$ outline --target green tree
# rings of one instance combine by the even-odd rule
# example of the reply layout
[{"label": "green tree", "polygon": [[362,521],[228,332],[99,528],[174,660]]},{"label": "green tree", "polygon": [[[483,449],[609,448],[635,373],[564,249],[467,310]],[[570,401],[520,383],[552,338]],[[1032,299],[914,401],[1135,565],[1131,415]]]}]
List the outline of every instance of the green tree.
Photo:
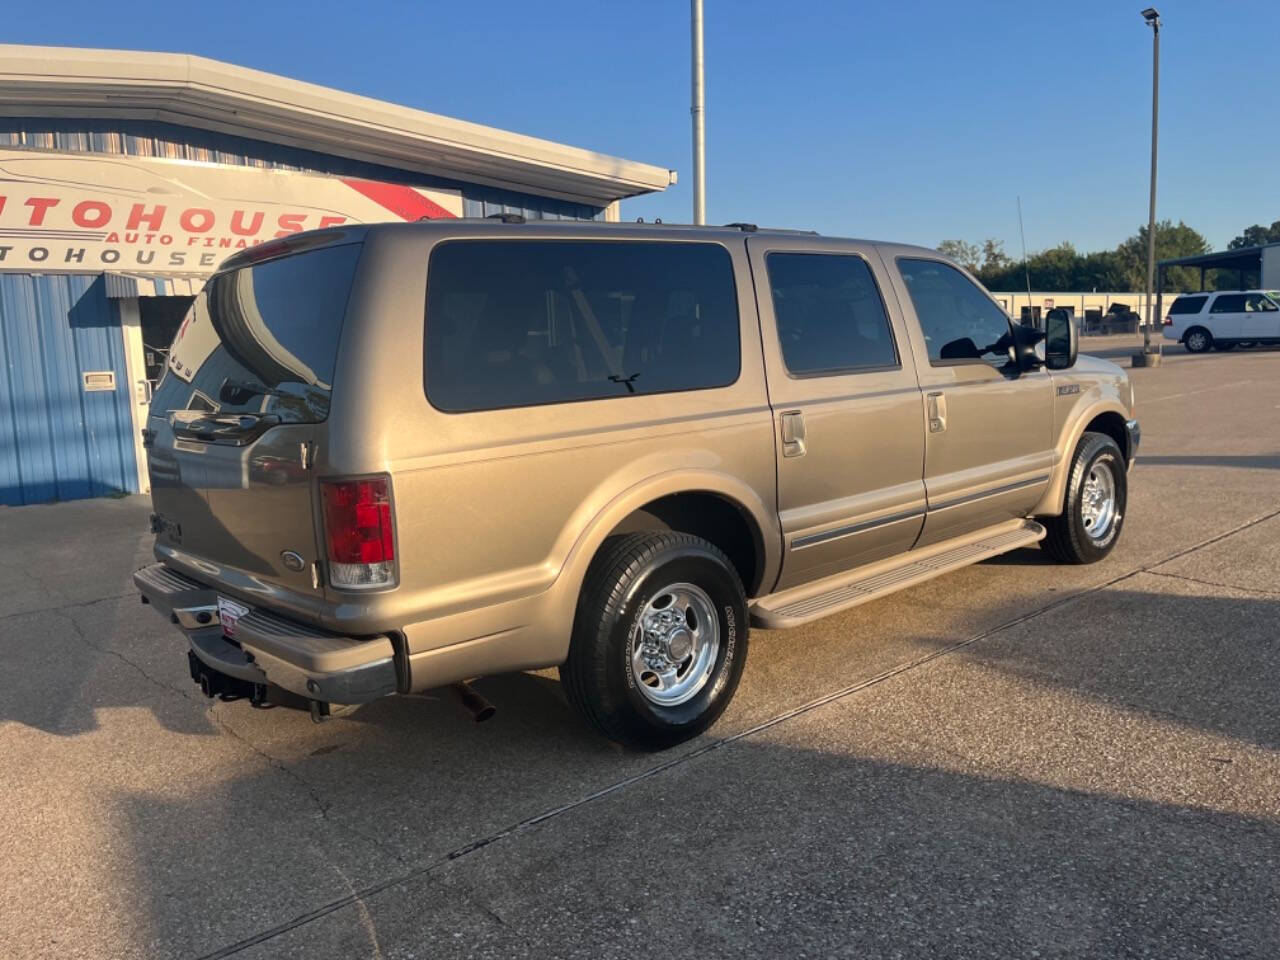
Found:
[{"label": "green tree", "polygon": [[937,250],[972,272],[977,272],[981,264],[981,251],[978,246],[962,240],[944,240],[938,244]]},{"label": "green tree", "polygon": [[991,238],[987,238],[982,245],[982,263],[980,270],[984,273],[993,273],[1006,269],[1012,265],[1012,260],[1005,254],[1002,241]]},{"label": "green tree", "polygon": [[1228,244],[1228,249],[1239,249],[1272,243],[1280,242],[1280,220],[1276,220],[1268,227],[1258,224],[1248,227]]},{"label": "green tree", "polygon": [[[1157,262],[1161,260],[1197,255],[1209,252],[1209,244],[1203,236],[1180,220],[1175,226],[1169,219],[1156,223],[1155,252]],[[1147,260],[1147,227],[1143,224],[1136,234],[1123,241],[1115,251],[1118,265],[1127,281],[1127,290],[1145,291]],[[1174,267],[1166,272],[1164,287],[1165,292],[1182,292],[1199,289],[1199,271],[1183,267]]]}]

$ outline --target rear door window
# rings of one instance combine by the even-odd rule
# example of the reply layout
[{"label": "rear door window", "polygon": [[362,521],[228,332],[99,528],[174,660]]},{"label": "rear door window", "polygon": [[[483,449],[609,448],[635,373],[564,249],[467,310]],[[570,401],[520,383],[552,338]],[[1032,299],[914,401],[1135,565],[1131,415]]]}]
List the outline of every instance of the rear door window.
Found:
[{"label": "rear door window", "polygon": [[867,263],[859,256],[799,253],[769,253],[766,262],[779,340],[785,364],[791,375],[804,376],[845,373],[898,367],[898,355],[881,295]]},{"label": "rear door window", "polygon": [[1012,333],[1009,319],[983,291],[958,270],[943,262],[928,259],[898,258],[898,267],[907,288],[926,341],[931,365],[982,362],[1001,368],[1010,363],[1009,349],[1012,344]]},{"label": "rear door window", "polygon": [[447,412],[465,412],[720,387],[736,382],[740,365],[739,319],[733,268],[728,251],[717,243],[648,241],[462,240],[443,242],[432,251],[428,272],[425,348],[425,388],[431,404]]},{"label": "rear door window", "polygon": [[1246,296],[1233,294],[1231,295],[1218,295],[1210,308],[1210,313],[1240,313],[1245,311]]},{"label": "rear door window", "polygon": [[1177,298],[1170,308],[1170,315],[1189,314],[1198,314],[1202,309],[1207,299],[1207,296],[1182,296]]},{"label": "rear door window", "polygon": [[324,247],[213,275],[194,302],[171,347],[166,374],[152,399],[151,412],[163,416],[175,411],[196,411],[208,414],[274,414],[284,423],[316,423],[327,417],[342,325],[361,247],[356,243]]}]

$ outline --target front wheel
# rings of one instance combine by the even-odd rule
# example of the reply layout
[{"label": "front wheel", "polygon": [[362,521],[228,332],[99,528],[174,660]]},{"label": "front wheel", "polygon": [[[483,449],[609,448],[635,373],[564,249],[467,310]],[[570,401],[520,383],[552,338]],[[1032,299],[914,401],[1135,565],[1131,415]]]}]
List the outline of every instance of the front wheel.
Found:
[{"label": "front wheel", "polygon": [[1086,432],[1079,442],[1071,463],[1063,511],[1059,516],[1042,520],[1048,532],[1041,546],[1059,563],[1084,564],[1100,561],[1111,552],[1120,535],[1127,505],[1127,473],[1123,454],[1113,438],[1100,433]]},{"label": "front wheel", "polygon": [[707,730],[726,708],[740,680],[747,652],[748,624],[743,588],[735,569],[722,552],[706,540],[678,532],[641,532],[609,538],[591,565],[580,596],[568,658],[558,671],[568,700],[589,723],[607,737],[630,747],[661,750],[691,738]]}]

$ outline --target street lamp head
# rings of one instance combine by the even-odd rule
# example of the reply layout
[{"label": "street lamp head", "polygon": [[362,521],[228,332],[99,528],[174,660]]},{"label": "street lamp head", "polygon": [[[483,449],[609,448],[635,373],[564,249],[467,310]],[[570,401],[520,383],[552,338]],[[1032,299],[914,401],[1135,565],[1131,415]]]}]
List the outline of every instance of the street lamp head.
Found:
[{"label": "street lamp head", "polygon": [[1142,10],[1142,15],[1149,26],[1159,26],[1160,24],[1158,11],[1153,6]]}]

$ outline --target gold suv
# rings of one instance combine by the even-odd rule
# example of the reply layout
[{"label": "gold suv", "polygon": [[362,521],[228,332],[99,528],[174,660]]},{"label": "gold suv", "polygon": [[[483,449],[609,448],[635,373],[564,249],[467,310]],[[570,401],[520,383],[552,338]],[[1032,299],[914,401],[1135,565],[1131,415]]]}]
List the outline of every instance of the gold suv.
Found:
[{"label": "gold suv", "polygon": [[154,501],[155,562],[134,575],[143,598],[173,620],[187,640],[192,679],[207,693],[269,699],[279,687],[309,701],[313,713],[500,672],[558,666],[567,698],[603,735],[640,748],[664,748],[708,729],[730,701],[745,665],[749,627],[792,628],[991,556],[1037,543],[1062,563],[1094,563],[1112,550],[1125,521],[1127,472],[1140,440],[1128,378],[1116,365],[1077,354],[1076,326],[1064,311],[1050,313],[1045,333],[1015,325],[966,271],[930,249],[781,231],[567,222],[509,222],[514,218],[341,228],[291,236],[232,256],[206,285],[178,334],[145,431]]}]

